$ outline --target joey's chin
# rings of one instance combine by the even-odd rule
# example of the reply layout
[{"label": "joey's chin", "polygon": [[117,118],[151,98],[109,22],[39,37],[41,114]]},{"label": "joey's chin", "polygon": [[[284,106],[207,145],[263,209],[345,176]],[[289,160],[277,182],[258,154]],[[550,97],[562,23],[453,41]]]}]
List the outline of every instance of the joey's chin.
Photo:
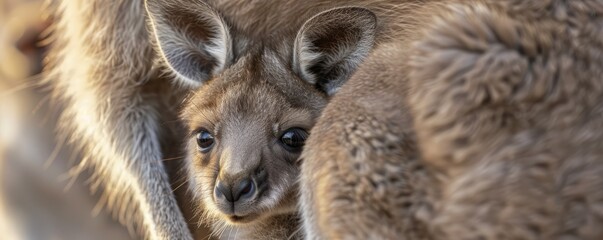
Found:
[{"label": "joey's chin", "polygon": [[220,218],[227,223],[233,225],[243,225],[250,224],[275,215],[288,214],[295,211],[295,204],[282,198],[276,205],[269,204],[270,198],[263,197],[257,198],[253,201],[246,204],[234,204],[227,202],[220,201],[220,199],[216,199],[213,203],[219,213]]},{"label": "joey's chin", "polygon": [[259,219],[260,215],[258,214],[253,213],[242,216],[234,215],[227,216],[227,219],[230,224],[237,225],[246,224],[251,223],[258,219]]},{"label": "joey's chin", "polygon": [[233,202],[226,201],[222,198],[218,196],[214,196],[213,204],[215,205],[217,211],[219,211],[220,218],[221,218],[226,222],[233,225],[242,225],[251,223],[263,217],[269,213],[261,210],[265,208],[260,207],[262,204],[262,197],[256,196],[250,199],[240,199],[239,201]]},{"label": "joey's chin", "polygon": [[231,207],[225,209],[223,206],[218,206],[218,209],[220,213],[220,217],[227,222],[235,225],[251,223],[259,219],[263,216],[267,214],[268,213],[263,212],[250,210],[242,211],[232,211]]}]

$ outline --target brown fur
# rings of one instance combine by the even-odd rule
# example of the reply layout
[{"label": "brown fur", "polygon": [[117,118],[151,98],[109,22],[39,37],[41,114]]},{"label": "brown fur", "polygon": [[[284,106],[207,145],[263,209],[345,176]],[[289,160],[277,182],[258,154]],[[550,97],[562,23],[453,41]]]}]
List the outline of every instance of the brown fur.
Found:
[{"label": "brown fur", "polygon": [[301,175],[302,210],[307,238],[316,239],[601,239],[603,171],[600,128],[602,87],[597,77],[601,75],[602,30],[599,24],[603,6],[601,1],[549,1],[491,1],[477,4],[466,2],[427,5],[406,17],[417,20],[402,40],[379,46],[329,104],[315,127],[304,152]]},{"label": "brown fur", "polygon": [[[91,168],[95,174],[92,189],[102,184],[105,190],[100,205],[107,206],[124,225],[139,226],[140,235],[152,239],[164,238],[181,239],[191,238],[180,212],[184,212],[191,227],[196,228],[198,220],[187,209],[189,199],[179,197],[180,204],[176,203],[171,189],[187,189],[187,181],[177,174],[181,157],[179,143],[185,134],[178,122],[174,122],[182,100],[187,94],[183,89],[166,83],[170,80],[162,73],[163,66],[153,61],[154,52],[152,44],[155,38],[148,30],[144,2],[136,0],[121,0],[109,3],[98,0],[85,0],[63,1],[48,1],[54,23],[52,34],[47,40],[51,45],[45,68],[47,81],[52,84],[55,97],[64,107],[59,134],[59,141],[73,144],[83,156],[78,168]],[[248,1],[218,1],[212,2],[236,32],[245,35],[245,39],[236,39],[241,48],[251,39],[279,42],[278,32],[296,33],[304,22],[315,13],[342,4],[331,1],[315,1],[309,2],[296,11],[288,7],[294,2],[297,6],[300,1],[282,1],[275,5]],[[171,187],[167,179],[173,179]]]},{"label": "brown fur", "polygon": [[[244,135],[243,147],[267,134],[256,133],[270,125],[270,115],[291,116],[296,109],[283,108],[275,97],[291,105],[292,95],[302,98],[301,105],[308,109],[303,123],[310,125],[328,98],[324,87],[336,90],[327,84],[317,85],[292,66],[293,41],[301,26],[317,12],[345,4],[365,7],[376,13],[378,19],[377,48],[347,86],[329,108],[310,141],[312,147],[303,163],[302,175],[304,218],[308,229],[332,238],[377,237],[397,238],[406,234],[411,238],[447,236],[488,237],[519,237],[526,232],[544,236],[555,229],[563,229],[563,235],[596,238],[598,191],[597,165],[596,158],[596,122],[598,85],[592,81],[569,81],[597,76],[598,35],[599,1],[492,1],[485,9],[462,7],[457,11],[444,11],[439,1],[309,1],[286,0],[278,3],[263,1],[209,1],[232,32],[233,46],[232,58],[226,55],[224,65],[202,63],[204,73],[190,76],[204,78],[193,84],[209,83],[190,96],[184,115],[191,130],[204,118],[228,118],[228,126],[255,130]],[[143,2],[126,0],[108,4],[98,1],[57,1],[55,35],[48,68],[59,98],[65,102],[67,109],[63,114],[63,133],[86,153],[82,164],[94,167],[99,182],[107,186],[106,201],[124,223],[139,223],[148,238],[186,239],[190,236],[171,191],[162,159],[173,154],[173,139],[191,141],[175,126],[170,130],[163,122],[173,118],[181,100],[187,95],[180,88],[164,85],[167,77],[160,77],[159,65],[152,62],[154,36],[146,30]],[[490,95],[486,107],[473,109],[470,101],[484,97],[483,92],[469,87],[475,95],[451,96],[464,82],[441,70],[450,65],[451,74],[488,52],[483,49],[505,50],[525,46],[517,50],[518,60],[528,59],[532,66],[548,64],[569,69],[558,74],[572,74],[564,81],[554,81],[550,88],[566,90],[565,94],[544,91],[551,82],[526,80],[532,90],[511,98],[506,81]],[[555,176],[557,185],[550,191],[534,191],[525,184],[546,182],[524,180],[529,168],[504,161],[501,168],[489,163],[502,156],[524,156],[526,164],[543,157],[550,150],[553,168],[546,167],[543,176]],[[297,218],[291,210],[291,195],[285,194],[282,202],[286,211],[253,227],[245,236],[255,238],[270,237],[281,238],[293,232]],[[489,189],[500,186],[515,195],[492,193],[499,203],[511,207],[496,218],[490,217],[494,200],[481,198],[470,191],[479,185]],[[518,72],[528,72],[541,79],[555,79],[553,68],[525,68],[525,62],[517,61]],[[467,178],[487,173],[478,169],[479,163],[496,174],[494,180],[472,184]],[[467,111],[478,116],[492,115],[494,120],[504,120],[504,127],[491,126],[479,118],[473,121]],[[235,111],[248,112],[259,121],[246,125],[236,121],[239,116]],[[216,86],[254,90],[251,96],[238,96]],[[513,102],[513,108],[493,114],[491,104]],[[206,101],[213,113],[205,117],[194,114]],[[191,17],[170,23],[204,29],[208,24],[190,25]],[[189,2],[165,1],[186,8],[186,13],[198,14]],[[219,102],[204,97],[214,91],[229,98]],[[216,56],[197,51],[201,59],[212,61]],[[574,113],[566,116],[559,112],[547,119],[547,110]],[[291,164],[283,169],[296,176],[298,170]],[[524,143],[525,136],[548,144]],[[457,219],[464,214],[471,216],[469,225]],[[545,129],[535,134],[516,135],[537,128]],[[513,178],[500,174],[500,169],[510,169]],[[542,195],[545,204],[533,204],[533,199]],[[520,214],[518,205],[537,214]],[[407,92],[415,97],[409,104],[402,95]],[[512,138],[528,147],[520,148],[510,143]],[[211,41],[208,35],[195,36],[198,41]],[[420,38],[416,53],[409,43]],[[332,186],[341,185],[342,194],[338,197]],[[477,222],[484,230],[466,230]],[[189,149],[189,160],[202,158]],[[467,139],[458,137],[475,130],[476,134]],[[289,175],[283,186],[295,187]],[[413,82],[411,91],[406,88],[409,74]],[[418,84],[434,79],[441,81],[427,85]],[[194,168],[198,161],[189,161],[189,170]],[[497,31],[505,34],[481,38]],[[304,95],[292,91],[296,87],[303,89]],[[480,72],[476,71],[471,79],[480,79]],[[434,15],[445,19],[434,24]],[[421,150],[416,152],[415,134]],[[389,212],[383,209],[410,209]],[[491,56],[510,56],[503,52]],[[349,111],[336,112],[338,106]],[[514,35],[511,28],[523,31]],[[270,160],[283,159],[276,154]],[[595,181],[583,181],[592,176]],[[411,118],[417,125],[409,125]],[[577,216],[580,211],[590,213]]]},{"label": "brown fur", "polygon": [[422,239],[428,237],[426,227],[415,215],[425,202],[427,179],[421,163],[412,122],[405,96],[409,93],[408,80],[408,57],[413,39],[419,38],[422,24],[431,18],[433,12],[443,7],[438,1],[428,4],[406,6],[412,14],[403,14],[394,22],[382,23],[388,28],[397,30],[397,37],[383,39],[348,82],[333,98],[323,112],[317,123],[302,155],[301,188],[300,205],[307,239]]}]

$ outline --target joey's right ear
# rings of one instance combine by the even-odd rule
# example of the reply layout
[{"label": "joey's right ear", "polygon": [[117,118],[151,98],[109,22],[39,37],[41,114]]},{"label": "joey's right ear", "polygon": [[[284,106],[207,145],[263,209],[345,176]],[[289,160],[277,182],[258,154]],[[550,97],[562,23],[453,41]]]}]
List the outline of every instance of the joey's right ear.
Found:
[{"label": "joey's right ear", "polygon": [[228,27],[218,13],[205,3],[199,0],[186,1],[176,0],[165,1],[157,0],[146,0],[145,4],[161,56],[179,80],[187,86],[196,87],[221,71],[230,64],[233,58],[231,37]]},{"label": "joey's right ear", "polygon": [[377,25],[377,17],[373,12],[367,9],[358,7],[341,7],[322,12],[309,19],[299,30],[294,44],[293,69],[301,78],[330,95],[334,94],[350,77],[368,54],[374,43]]}]

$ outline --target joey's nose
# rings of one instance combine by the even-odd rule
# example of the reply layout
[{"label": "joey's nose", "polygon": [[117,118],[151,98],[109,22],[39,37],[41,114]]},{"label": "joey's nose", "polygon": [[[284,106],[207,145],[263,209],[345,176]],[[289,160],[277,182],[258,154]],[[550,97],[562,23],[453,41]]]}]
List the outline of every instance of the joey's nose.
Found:
[{"label": "joey's nose", "polygon": [[219,180],[216,186],[215,192],[218,197],[223,197],[229,202],[235,202],[241,199],[247,199],[254,195],[256,188],[252,180],[248,178],[246,178],[234,183],[231,187],[223,181]]}]

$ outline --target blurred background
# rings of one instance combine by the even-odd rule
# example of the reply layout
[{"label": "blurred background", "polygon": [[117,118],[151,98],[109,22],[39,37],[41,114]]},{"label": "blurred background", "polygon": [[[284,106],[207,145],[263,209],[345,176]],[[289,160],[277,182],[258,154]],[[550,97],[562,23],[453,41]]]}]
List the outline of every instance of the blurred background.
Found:
[{"label": "blurred background", "polygon": [[44,12],[44,0],[0,0],[0,239],[9,240],[34,239],[132,239],[134,235],[113,220],[106,211],[96,208],[97,196],[91,193],[86,183],[87,176],[86,172],[79,174],[77,178],[72,177],[77,170],[74,166],[77,162],[78,156],[69,151],[69,147],[57,143],[54,132],[56,116],[61,110],[59,106],[50,105],[49,89],[41,85],[39,74],[42,68],[44,49],[41,40],[51,21]]}]

